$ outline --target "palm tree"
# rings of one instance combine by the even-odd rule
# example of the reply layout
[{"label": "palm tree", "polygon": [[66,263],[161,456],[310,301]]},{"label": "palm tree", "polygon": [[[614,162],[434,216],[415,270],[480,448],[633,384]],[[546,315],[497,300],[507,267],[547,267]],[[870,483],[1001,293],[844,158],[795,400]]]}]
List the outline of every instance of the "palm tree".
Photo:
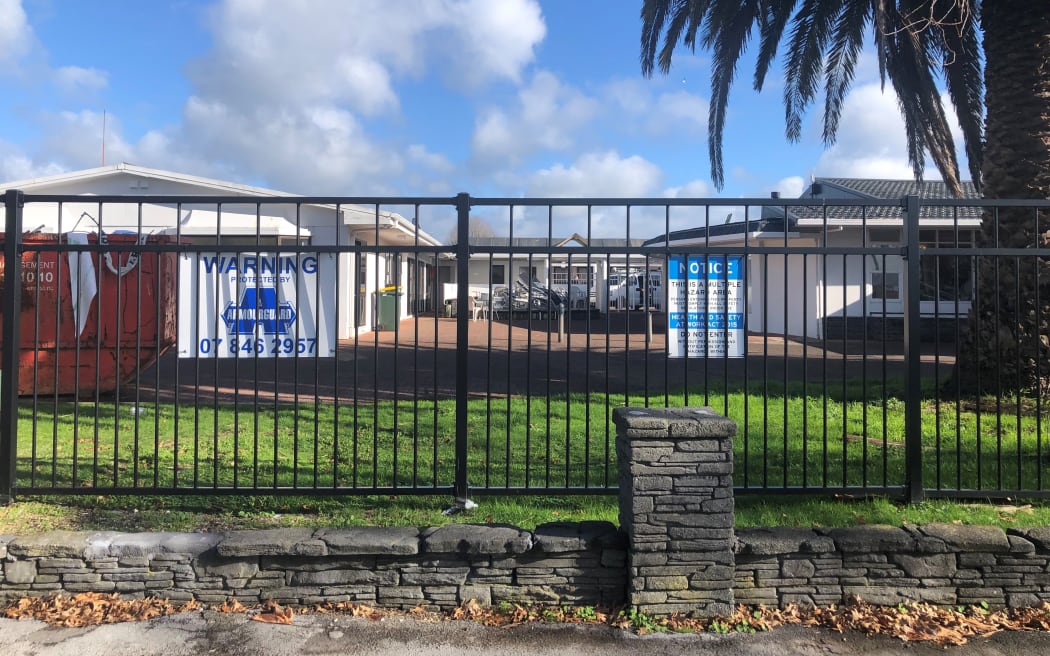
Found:
[{"label": "palm tree", "polygon": [[[667,74],[678,44],[712,51],[709,145],[712,178],[719,189],[723,183],[722,140],[729,94],[739,61],[756,32],[758,52],[752,84],[760,91],[780,47],[784,45],[786,138],[795,142],[801,137],[802,117],[824,85],[824,143],[829,146],[835,139],[843,103],[852,83],[858,58],[870,34],[883,81],[892,84],[905,122],[909,160],[919,180],[928,155],[953,193],[960,193],[959,165],[938,85],[945,87],[960,124],[971,177],[985,198],[1050,199],[1050,2],[1023,0],[774,0],[642,0],[641,71],[650,77],[656,68]],[[970,316],[964,352],[976,354],[967,367],[957,368],[957,380],[971,393],[1026,389],[1050,393],[1050,257],[979,257],[977,295]],[[987,212],[978,244],[1003,248],[1050,248],[1050,220],[1029,210]]]}]

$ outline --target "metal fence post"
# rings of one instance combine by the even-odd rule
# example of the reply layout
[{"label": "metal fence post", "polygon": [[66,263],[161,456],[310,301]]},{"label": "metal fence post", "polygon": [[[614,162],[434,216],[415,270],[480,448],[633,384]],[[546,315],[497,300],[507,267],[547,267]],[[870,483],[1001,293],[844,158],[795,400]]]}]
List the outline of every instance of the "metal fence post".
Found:
[{"label": "metal fence post", "polygon": [[921,360],[920,273],[921,255],[919,245],[920,199],[915,194],[905,197],[904,233],[906,244],[906,291],[904,319],[905,397],[905,441],[906,449],[905,480],[905,494],[908,502],[915,503],[924,499],[925,493],[923,474]]},{"label": "metal fence post", "polygon": [[469,225],[470,197],[468,193],[459,193],[456,197],[457,220],[456,267],[457,300],[456,315],[457,336],[456,347],[456,424],[454,493],[457,506],[461,508],[466,507],[468,500],[468,470],[467,463],[468,447],[467,430],[469,381],[468,372],[469,333],[469,285],[470,229]]},{"label": "metal fence post", "polygon": [[7,190],[5,194],[6,221],[4,248],[4,292],[0,307],[3,313],[2,328],[2,348],[0,354],[0,504],[6,505],[14,500],[13,490],[16,477],[18,402],[19,331],[21,314],[21,248],[23,192],[16,190]]}]

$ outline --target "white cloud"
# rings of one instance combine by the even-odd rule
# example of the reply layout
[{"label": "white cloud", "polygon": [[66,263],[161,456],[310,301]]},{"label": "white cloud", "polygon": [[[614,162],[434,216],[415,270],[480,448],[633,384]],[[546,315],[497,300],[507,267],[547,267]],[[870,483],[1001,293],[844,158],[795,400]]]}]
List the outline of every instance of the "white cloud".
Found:
[{"label": "white cloud", "polygon": [[[620,198],[635,197],[650,197],[658,194],[663,180],[663,172],[658,166],[639,156],[622,157],[614,151],[584,153],[570,165],[557,164],[530,174],[525,182],[524,196],[530,197],[575,198],[600,197]],[[515,224],[515,235],[546,235],[550,228],[560,237],[576,232],[597,237],[625,237],[627,233],[627,215],[625,207],[595,207],[591,209],[589,227],[586,208],[582,207],[554,209],[553,225],[549,225],[546,210],[527,210]],[[651,236],[655,212],[650,208],[631,208],[630,231],[633,236]]]},{"label": "white cloud", "polygon": [[694,134],[703,134],[707,127],[708,107],[708,102],[702,98],[684,91],[661,94],[657,99],[650,123],[651,129],[658,130],[662,129],[673,131],[680,127]]},{"label": "white cloud", "polygon": [[707,99],[684,90],[666,91],[657,94],[653,84],[640,80],[627,79],[615,81],[607,85],[603,91],[605,103],[615,108],[617,117],[629,117],[633,120],[626,126],[652,136],[682,135],[701,136],[706,134],[709,105]]},{"label": "white cloud", "polygon": [[352,113],[327,105],[304,106],[294,109],[260,107],[247,115],[221,102],[192,97],[184,110],[184,129],[194,137],[187,151],[202,159],[222,163],[250,163],[252,173],[267,180],[276,180],[281,188],[304,194],[369,194],[394,193],[394,187],[388,182],[401,172],[404,162],[399,155],[374,142],[364,131]]},{"label": "white cloud", "polygon": [[638,156],[622,158],[614,150],[601,153],[584,153],[568,167],[558,164],[532,174],[528,184],[527,195],[539,197],[637,197],[651,195],[658,191],[662,178],[662,172],[658,166]]},{"label": "white cloud", "polygon": [[716,196],[716,191],[711,183],[705,180],[698,179],[687,183],[683,186],[667,188],[662,195],[667,198],[710,198]]},{"label": "white cloud", "polygon": [[[471,82],[479,83],[493,76],[518,80],[521,69],[533,59],[535,47],[545,38],[546,28],[539,4],[531,0],[467,0],[463,2],[448,3],[452,23],[462,39],[447,44],[453,60]],[[421,0],[429,4],[431,0]]]},{"label": "white cloud", "polygon": [[26,14],[22,6],[21,0],[0,0],[0,72],[13,68],[21,58],[29,52],[32,46],[34,39],[33,31],[29,25]]},{"label": "white cloud", "polygon": [[426,147],[420,144],[414,144],[408,147],[407,153],[409,161],[430,170],[440,173],[447,174],[453,172],[455,168],[454,164],[446,157],[442,154],[429,152]]},{"label": "white cloud", "polygon": [[68,66],[55,69],[55,84],[66,93],[73,94],[82,90],[91,92],[103,89],[108,86],[108,73],[94,68],[84,68],[76,66]]},{"label": "white cloud", "polygon": [[[24,155],[16,152],[0,155],[0,181],[14,181],[59,174],[65,169],[55,162],[49,162],[42,164],[35,163]],[[9,149],[0,145],[0,151]]]},{"label": "white cloud", "polygon": [[214,51],[190,66],[190,74],[201,96],[220,99],[232,106],[239,97],[250,103],[339,103],[364,114],[395,110],[399,103],[391,81],[402,75],[421,76],[429,70],[453,80],[485,81],[494,78],[517,79],[521,69],[533,59],[535,46],[544,38],[545,29],[538,5],[532,0],[506,0],[496,3],[481,0],[405,0],[393,3],[382,0],[316,0],[310,3],[291,3],[280,0],[227,0],[212,13],[211,26],[215,36]]},{"label": "white cloud", "polygon": [[210,13],[209,24],[215,40],[211,51],[187,67],[195,92],[185,105],[177,139],[153,139],[153,146],[172,145],[174,159],[197,160],[211,168],[236,167],[240,176],[303,193],[395,193],[405,183],[422,192],[440,188],[453,167],[445,155],[428,151],[424,145],[382,144],[368,121],[398,120],[401,104],[397,89],[401,80],[434,77],[459,86],[499,79],[519,80],[521,70],[533,60],[535,48],[545,35],[543,18],[536,0],[507,0],[495,3],[484,0],[354,0],[316,0],[310,3],[291,3],[280,0],[225,0]]},{"label": "white cloud", "polygon": [[775,191],[779,193],[782,198],[796,198],[801,195],[806,186],[805,178],[799,176],[792,176],[782,179],[765,191]]},{"label": "white cloud", "polygon": [[[103,113],[85,110],[76,112],[70,111],[44,114],[41,118],[43,139],[41,151],[47,153],[48,157],[74,167],[83,168],[99,166],[102,158],[103,122]],[[120,123],[114,116],[108,116],[106,128],[106,158],[108,163],[124,160],[128,153],[128,146],[120,136]]]},{"label": "white cloud", "polygon": [[599,110],[599,103],[573,87],[562,83],[555,75],[542,70],[534,76],[528,85],[519,91],[513,109],[509,112],[499,108],[492,108],[482,113],[476,123],[472,141],[472,150],[476,158],[483,163],[509,160],[513,162],[538,150],[562,151],[570,149],[576,143],[576,133],[594,117]]},{"label": "white cloud", "polygon": [[[904,124],[894,93],[890,90],[882,91],[879,84],[861,85],[851,91],[844,104],[836,143],[822,154],[815,168],[816,175],[844,177],[863,177],[889,179],[910,179],[915,175],[907,157],[907,142]],[[954,110],[943,96],[949,123],[952,127],[957,151],[961,156],[960,167],[963,177],[968,177],[964,152],[960,150],[961,134]],[[923,178],[934,180],[941,179],[938,169],[928,159]]]}]

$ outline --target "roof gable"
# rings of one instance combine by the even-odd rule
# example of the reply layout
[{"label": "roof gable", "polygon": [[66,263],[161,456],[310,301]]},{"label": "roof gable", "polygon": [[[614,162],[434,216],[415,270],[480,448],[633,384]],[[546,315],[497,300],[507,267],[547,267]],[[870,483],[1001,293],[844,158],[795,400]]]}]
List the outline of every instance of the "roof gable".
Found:
[{"label": "roof gable", "polygon": [[18,189],[29,192],[37,192],[47,188],[65,184],[96,181],[119,177],[126,177],[130,179],[149,179],[160,180],[199,189],[214,195],[218,192],[222,194],[279,197],[294,197],[300,195],[227,181],[144,167],[126,163],[121,163],[116,165],[67,172],[54,175],[7,182],[2,184],[3,189]]}]

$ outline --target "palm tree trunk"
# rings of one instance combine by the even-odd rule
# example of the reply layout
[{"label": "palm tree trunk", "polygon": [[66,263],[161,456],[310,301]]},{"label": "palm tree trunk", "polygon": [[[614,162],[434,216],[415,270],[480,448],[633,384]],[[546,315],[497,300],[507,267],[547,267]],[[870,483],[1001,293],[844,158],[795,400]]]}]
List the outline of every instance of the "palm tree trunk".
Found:
[{"label": "palm tree trunk", "polygon": [[[990,199],[1050,199],[1050,2],[1023,0],[987,0],[981,4],[981,18],[984,35],[986,112],[985,142],[982,173],[984,196]],[[957,373],[967,393],[999,395],[1018,390],[1050,394],[1050,258],[1031,256],[978,256],[975,300],[960,357]],[[978,246],[1004,248],[1050,248],[1050,211],[1002,208],[985,213]]]}]

